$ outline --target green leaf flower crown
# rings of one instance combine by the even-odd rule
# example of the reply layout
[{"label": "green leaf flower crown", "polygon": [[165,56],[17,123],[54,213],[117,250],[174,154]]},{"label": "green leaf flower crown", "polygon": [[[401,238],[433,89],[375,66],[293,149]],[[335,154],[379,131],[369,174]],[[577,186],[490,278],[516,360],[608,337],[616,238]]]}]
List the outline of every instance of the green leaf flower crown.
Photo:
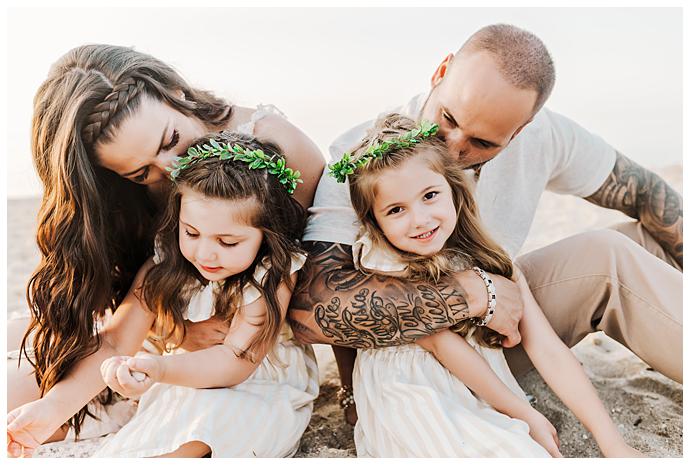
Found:
[{"label": "green leaf flower crown", "polygon": [[347,176],[351,174],[357,169],[369,163],[372,159],[379,158],[386,154],[398,149],[411,147],[423,140],[436,134],[439,128],[437,124],[426,121],[422,121],[420,127],[408,132],[397,138],[389,139],[368,148],[365,153],[359,156],[355,161],[350,153],[345,153],[341,160],[329,166],[329,175],[333,177],[340,183],[345,182]]},{"label": "green leaf flower crown", "polygon": [[278,155],[268,155],[262,150],[249,150],[237,144],[231,145],[211,139],[207,144],[190,147],[187,151],[187,156],[179,159],[172,168],[168,168],[171,178],[174,182],[182,171],[200,160],[217,157],[221,160],[241,161],[249,165],[249,169],[265,169],[271,174],[277,176],[279,181],[287,190],[292,195],[298,184],[303,182],[300,172],[287,167],[285,159]]}]

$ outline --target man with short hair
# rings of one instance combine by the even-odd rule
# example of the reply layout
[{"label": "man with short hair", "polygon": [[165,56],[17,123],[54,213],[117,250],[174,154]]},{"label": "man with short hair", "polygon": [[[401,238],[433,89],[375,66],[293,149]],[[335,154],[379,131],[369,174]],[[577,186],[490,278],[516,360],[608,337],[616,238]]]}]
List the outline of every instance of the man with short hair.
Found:
[{"label": "man with short hair", "polygon": [[[682,383],[682,198],[658,176],[638,165],[569,119],[542,107],[553,87],[555,75],[552,59],[542,42],[531,33],[509,25],[491,25],[473,34],[456,54],[447,56],[432,76],[430,93],[418,96],[397,111],[416,119],[433,121],[459,164],[475,171],[477,204],[488,231],[516,260],[546,316],[563,341],[571,347],[589,333],[600,329],[632,350],[656,370]],[[289,315],[296,336],[304,342],[332,344],[339,347],[364,348],[406,344],[467,318],[483,318],[487,310],[487,288],[474,271],[459,272],[436,285],[412,283],[393,277],[363,275],[354,268],[351,249],[359,227],[350,203],[348,187],[323,174],[303,240],[311,252],[312,271],[304,278],[307,287],[293,298]],[[562,194],[576,195],[602,207],[618,209],[636,220],[609,230],[582,233],[516,258],[527,236],[541,194],[545,189]],[[522,314],[522,300],[514,282],[495,275],[497,308],[488,326],[506,336],[504,347],[515,347],[520,341],[517,326]],[[370,120],[341,135],[329,148],[333,162],[358,143],[372,124]],[[514,374],[524,373],[531,365],[519,346],[505,351]],[[353,358],[348,361],[346,350],[334,348],[344,384],[348,384]]]}]

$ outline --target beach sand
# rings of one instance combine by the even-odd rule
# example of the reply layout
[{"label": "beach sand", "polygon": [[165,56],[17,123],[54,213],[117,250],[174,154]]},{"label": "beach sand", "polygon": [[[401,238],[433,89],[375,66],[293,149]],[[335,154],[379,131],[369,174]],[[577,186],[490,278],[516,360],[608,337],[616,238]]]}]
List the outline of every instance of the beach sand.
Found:
[{"label": "beach sand", "polygon": [[[602,333],[596,333],[587,337],[573,349],[627,442],[649,456],[660,457],[682,457],[682,386],[654,371],[628,350]],[[320,371],[321,389],[310,424],[303,437],[297,457],[356,457],[351,428],[345,423],[335,398],[339,383],[336,367],[330,346],[315,345]],[[529,251],[581,231],[601,228],[627,219],[622,213],[598,208],[581,199],[544,193],[524,251]],[[38,199],[8,200],[8,318],[27,316],[24,293],[27,280],[38,261],[38,255],[34,239],[35,219],[38,206]],[[525,391],[536,399],[536,406],[558,429],[562,454],[567,457],[599,457],[600,453],[591,436],[575,417],[551,391],[535,370],[518,380]],[[37,452],[37,457],[87,457],[103,439],[45,444]],[[682,165],[657,170],[673,187],[682,192]]]}]

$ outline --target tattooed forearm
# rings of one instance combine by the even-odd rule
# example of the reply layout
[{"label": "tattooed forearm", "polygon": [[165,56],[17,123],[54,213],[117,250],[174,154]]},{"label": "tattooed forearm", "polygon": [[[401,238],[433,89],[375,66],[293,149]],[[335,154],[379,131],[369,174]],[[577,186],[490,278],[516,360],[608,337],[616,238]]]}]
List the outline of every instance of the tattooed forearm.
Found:
[{"label": "tattooed forearm", "polygon": [[596,204],[608,208],[618,209],[633,218],[640,220],[643,225],[665,250],[674,257],[678,264],[682,267],[683,246],[682,231],[683,226],[682,197],[662,179],[654,173],[640,166],[623,155],[618,153],[613,171],[600,188],[586,200]]},{"label": "tattooed forearm", "polygon": [[461,320],[470,317],[463,289],[454,282],[443,283],[436,286],[424,283],[414,283],[395,278],[375,275],[365,275],[354,268],[349,247],[338,244],[315,242],[306,244],[310,251],[310,265],[306,274],[300,278],[306,281],[298,287],[302,290],[293,296],[289,317],[296,335],[302,342],[318,342],[356,348],[380,347],[410,343],[421,337],[451,326]]}]

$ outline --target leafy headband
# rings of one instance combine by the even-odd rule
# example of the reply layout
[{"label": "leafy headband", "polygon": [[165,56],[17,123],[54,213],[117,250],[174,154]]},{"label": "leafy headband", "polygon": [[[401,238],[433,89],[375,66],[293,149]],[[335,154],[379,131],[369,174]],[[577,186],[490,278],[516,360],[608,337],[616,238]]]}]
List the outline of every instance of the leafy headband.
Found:
[{"label": "leafy headband", "polygon": [[329,166],[329,175],[333,177],[340,183],[345,182],[347,176],[352,174],[355,170],[367,164],[373,159],[382,157],[386,154],[398,149],[411,147],[425,139],[437,134],[439,128],[437,124],[426,121],[422,121],[419,127],[406,133],[399,137],[386,140],[378,144],[373,145],[367,149],[365,153],[353,160],[351,153],[345,153],[341,160]]},{"label": "leafy headband", "polygon": [[169,168],[171,180],[175,181],[181,172],[200,160],[217,157],[221,160],[227,160],[240,161],[248,164],[250,169],[266,169],[268,173],[277,176],[280,183],[285,187],[289,194],[293,194],[298,184],[304,182],[300,177],[300,172],[287,167],[285,159],[278,155],[268,155],[262,150],[249,150],[237,144],[233,145],[218,142],[211,138],[208,143],[191,147],[187,151],[187,156],[179,159],[173,168]]}]

